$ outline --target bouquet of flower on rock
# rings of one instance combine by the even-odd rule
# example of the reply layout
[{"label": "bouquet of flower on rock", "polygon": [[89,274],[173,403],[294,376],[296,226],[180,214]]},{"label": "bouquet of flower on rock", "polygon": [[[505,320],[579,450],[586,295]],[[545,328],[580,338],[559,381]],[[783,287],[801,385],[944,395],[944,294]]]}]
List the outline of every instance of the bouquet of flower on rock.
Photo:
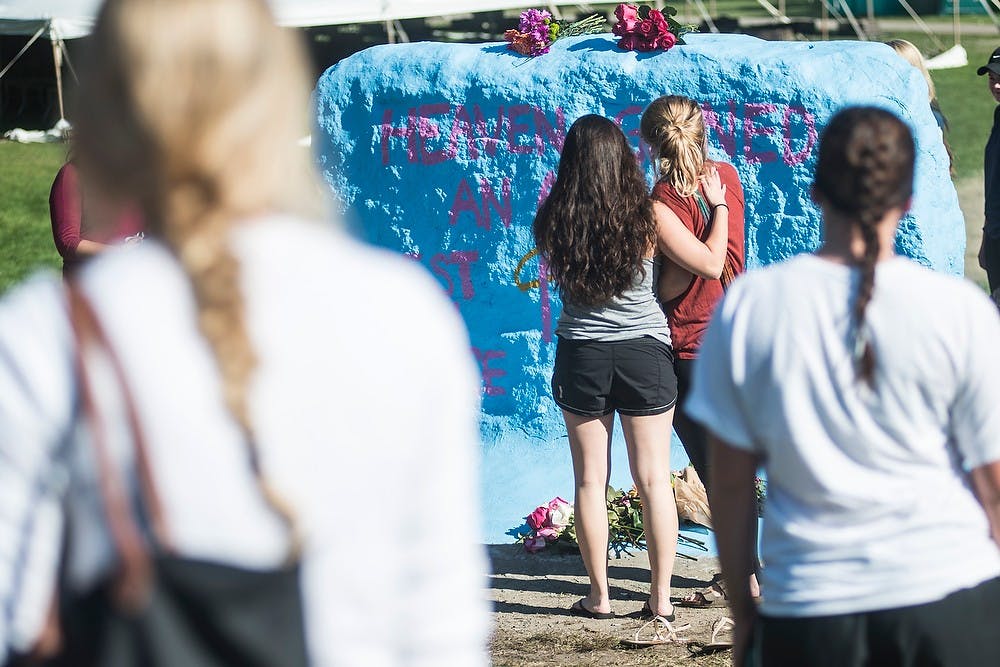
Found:
[{"label": "bouquet of flower on rock", "polygon": [[618,43],[619,48],[644,52],[661,50],[666,51],[678,44],[685,44],[681,36],[696,30],[695,26],[679,24],[673,17],[677,14],[676,9],[668,5],[661,10],[652,8],[647,5],[635,5],[622,3],[615,9],[615,15],[618,20],[612,30],[613,34],[621,38]]},{"label": "bouquet of flower on rock", "polygon": [[531,9],[521,13],[518,29],[507,30],[504,35],[509,49],[526,56],[536,56],[548,53],[552,43],[561,38],[603,32],[606,24],[606,18],[596,14],[575,22],[568,22],[555,19],[548,11]]}]

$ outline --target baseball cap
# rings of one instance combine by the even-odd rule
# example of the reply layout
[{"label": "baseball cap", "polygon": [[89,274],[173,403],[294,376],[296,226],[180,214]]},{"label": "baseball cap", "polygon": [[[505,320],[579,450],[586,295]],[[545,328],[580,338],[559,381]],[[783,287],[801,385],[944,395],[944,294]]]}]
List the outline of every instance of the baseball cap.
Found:
[{"label": "baseball cap", "polygon": [[977,74],[981,76],[987,73],[987,71],[991,71],[996,74],[1000,74],[1000,48],[996,48],[993,52],[986,64],[987,65],[982,66],[977,69]]}]

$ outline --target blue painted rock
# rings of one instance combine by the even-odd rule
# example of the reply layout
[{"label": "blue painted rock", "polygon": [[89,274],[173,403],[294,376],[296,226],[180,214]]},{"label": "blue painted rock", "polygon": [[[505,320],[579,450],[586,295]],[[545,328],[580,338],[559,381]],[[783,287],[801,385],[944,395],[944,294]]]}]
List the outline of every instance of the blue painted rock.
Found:
[{"label": "blue painted rock", "polygon": [[[658,53],[622,52],[609,35],[560,39],[547,55],[528,59],[507,50],[505,44],[474,45],[425,43],[375,47],[349,57],[324,73],[316,89],[317,127],[314,144],[324,175],[365,237],[419,260],[437,277],[466,320],[483,378],[487,538],[494,541],[533,507],[555,495],[571,496],[572,482],[562,421],[548,391],[554,349],[553,330],[560,308],[559,296],[542,278],[545,266],[533,253],[531,223],[538,204],[550,188],[568,125],[586,113],[599,113],[618,121],[653,173],[637,132],[643,106],[663,94],[683,94],[701,102],[709,128],[710,154],[736,165],[746,193],[747,265],[752,269],[816,248],[821,238],[819,214],[809,195],[819,136],[832,114],[847,104],[873,104],[893,110],[913,127],[918,146],[916,197],[896,240],[897,251],[943,272],[962,274],[965,229],[938,128],[929,109],[926,86],[920,74],[883,44],[854,42],[768,42],[738,35],[691,35],[687,45]],[[629,484],[618,447],[615,455],[620,484]]]}]

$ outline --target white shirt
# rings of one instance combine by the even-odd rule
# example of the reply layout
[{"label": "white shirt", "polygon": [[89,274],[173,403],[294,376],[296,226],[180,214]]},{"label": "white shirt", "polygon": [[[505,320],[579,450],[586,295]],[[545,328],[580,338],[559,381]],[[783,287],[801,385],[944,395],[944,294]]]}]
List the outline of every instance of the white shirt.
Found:
[{"label": "white shirt", "polygon": [[935,273],[901,257],[879,263],[866,319],[877,361],[874,390],[855,379],[849,330],[859,271],[812,256],[799,256],[783,264],[756,271],[736,281],[717,310],[703,342],[687,410],[725,442],[762,455],[769,483],[763,535],[763,613],[775,616],[813,616],[860,612],[926,603],[1000,575],[1000,552],[990,537],[986,516],[971,492],[962,467],[969,469],[1000,459],[1000,320],[992,303],[969,282]]},{"label": "white shirt", "polygon": [[[233,243],[241,265],[249,329],[259,362],[250,392],[251,414],[267,476],[295,509],[305,536],[302,581],[310,656],[315,665],[484,665],[490,611],[483,590],[487,565],[480,541],[478,487],[478,380],[461,320],[430,276],[407,260],[362,245],[327,226],[279,217],[247,222]],[[169,252],[150,241],[97,257],[82,273],[82,283],[124,367],[147,439],[155,480],[175,548],[182,554],[250,567],[274,567],[287,550],[285,529],[262,499],[250,473],[245,445],[223,404],[213,355],[197,330],[189,285]],[[9,649],[27,649],[37,635],[50,597],[61,533],[59,499],[64,496],[73,533],[68,566],[73,585],[84,590],[110,566],[112,555],[97,494],[88,438],[79,414],[72,362],[73,350],[62,286],[55,277],[41,277],[14,290],[0,302],[0,663]],[[103,383],[97,391],[112,431],[110,443],[125,471],[131,454],[114,383]]]}]

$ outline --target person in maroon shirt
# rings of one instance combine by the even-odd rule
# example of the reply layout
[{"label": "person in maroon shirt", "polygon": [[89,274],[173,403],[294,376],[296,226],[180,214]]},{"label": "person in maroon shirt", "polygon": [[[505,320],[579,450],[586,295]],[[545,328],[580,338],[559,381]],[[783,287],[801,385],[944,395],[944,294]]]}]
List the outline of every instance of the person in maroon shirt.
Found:
[{"label": "person in maroon shirt", "polygon": [[[69,275],[88,257],[100,252],[116,241],[134,241],[142,238],[142,224],[138,215],[128,212],[115,216],[116,222],[107,232],[89,227],[84,232],[84,202],[78,170],[71,160],[61,167],[55,178],[50,191],[49,202],[51,224],[54,242],[57,250],[63,259],[63,275]],[[93,237],[85,239],[84,234]]]},{"label": "person in maroon shirt", "polygon": [[[698,238],[704,240],[709,236],[712,213],[706,204],[702,182],[707,170],[715,167],[725,188],[728,213],[728,240],[725,265],[720,279],[711,279],[675,262],[664,262],[659,285],[659,295],[668,319],[674,355],[674,367],[678,385],[677,409],[673,426],[685,449],[691,462],[710,494],[707,434],[703,427],[689,418],[683,410],[683,403],[689,393],[693,365],[716,304],[721,300],[726,287],[745,268],[744,194],[737,172],[731,164],[707,160],[706,151],[706,132],[701,109],[692,99],[681,96],[664,96],[651,103],[643,113],[640,128],[643,139],[651,148],[656,159],[659,177],[652,191],[654,201],[661,202]],[[677,606],[706,607],[726,603],[721,577],[717,575],[707,590],[696,592],[676,602]],[[755,574],[750,573],[752,592],[760,595]]]}]

